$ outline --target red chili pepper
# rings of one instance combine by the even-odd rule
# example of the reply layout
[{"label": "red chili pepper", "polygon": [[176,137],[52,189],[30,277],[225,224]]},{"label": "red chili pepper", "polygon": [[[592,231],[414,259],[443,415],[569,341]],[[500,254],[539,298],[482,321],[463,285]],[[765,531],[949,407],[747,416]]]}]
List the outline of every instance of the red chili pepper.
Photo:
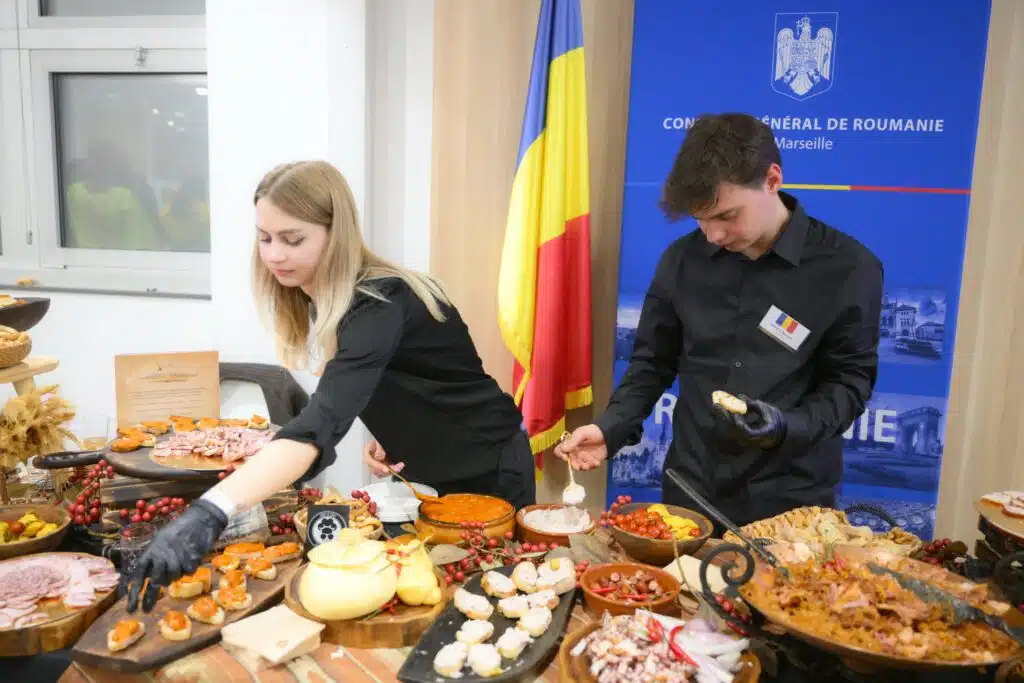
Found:
[{"label": "red chili pepper", "polygon": [[596,587],[591,590],[598,595],[606,595],[612,592],[617,588],[613,584],[612,586],[600,587]]},{"label": "red chili pepper", "polygon": [[699,665],[684,651],[679,646],[675,641],[676,635],[683,630],[683,626],[680,625],[673,628],[670,633],[668,643],[670,650],[677,659],[694,667],[700,669]]},{"label": "red chili pepper", "polygon": [[656,643],[660,642],[664,634],[664,629],[662,624],[656,617],[648,617],[648,637],[651,642]]}]

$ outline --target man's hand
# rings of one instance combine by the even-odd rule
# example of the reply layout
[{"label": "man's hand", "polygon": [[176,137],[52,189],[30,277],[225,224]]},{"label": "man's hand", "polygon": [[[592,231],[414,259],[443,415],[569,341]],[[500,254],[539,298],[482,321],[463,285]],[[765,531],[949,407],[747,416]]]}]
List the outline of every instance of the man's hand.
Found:
[{"label": "man's hand", "polygon": [[[390,477],[392,473],[385,464],[388,463],[386,453],[382,446],[375,440],[372,440],[364,449],[364,460],[371,472],[378,477]],[[401,472],[405,464],[401,462],[391,465],[395,472]]]},{"label": "man's hand", "polygon": [[587,470],[596,468],[609,457],[604,435],[598,425],[590,424],[578,428],[566,439],[555,447],[554,452],[556,456],[570,463],[571,467],[576,470]]},{"label": "man's hand", "polygon": [[159,596],[159,590],[184,574],[191,574],[197,569],[203,558],[211,549],[228,524],[228,518],[217,506],[208,501],[200,499],[192,502],[182,515],[158,532],[143,552],[130,576],[126,574],[122,575],[122,589],[127,592],[126,612],[132,613],[137,609],[143,584],[148,580],[142,602],[143,611],[148,612],[152,610]]},{"label": "man's hand", "polygon": [[784,440],[787,430],[786,418],[774,405],[760,400],[752,400],[742,395],[738,397],[747,403],[747,411],[744,415],[727,411],[723,406],[716,404],[714,407],[717,417],[727,425],[738,442],[745,446],[752,446],[767,450],[775,447]]}]

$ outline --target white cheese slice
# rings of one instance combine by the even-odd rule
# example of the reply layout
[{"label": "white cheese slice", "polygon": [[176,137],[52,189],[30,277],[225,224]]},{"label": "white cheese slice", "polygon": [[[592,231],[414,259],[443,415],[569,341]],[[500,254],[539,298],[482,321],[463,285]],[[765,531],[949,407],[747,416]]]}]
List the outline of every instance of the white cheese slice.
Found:
[{"label": "white cheese slice", "polygon": [[278,605],[266,611],[240,620],[223,627],[221,634],[223,642],[247,649],[259,655],[273,664],[285,662],[307,653],[317,648],[325,625],[297,615],[284,605]]},{"label": "white cheese slice", "polygon": [[[675,561],[664,567],[665,571],[681,582],[684,591],[689,592],[688,588],[699,592],[701,588],[700,571],[701,560],[689,555],[684,555],[679,558],[685,578],[685,582]],[[719,567],[713,565],[708,568],[707,578],[709,586],[713,592],[717,594],[723,592],[727,586],[723,578]]]}]

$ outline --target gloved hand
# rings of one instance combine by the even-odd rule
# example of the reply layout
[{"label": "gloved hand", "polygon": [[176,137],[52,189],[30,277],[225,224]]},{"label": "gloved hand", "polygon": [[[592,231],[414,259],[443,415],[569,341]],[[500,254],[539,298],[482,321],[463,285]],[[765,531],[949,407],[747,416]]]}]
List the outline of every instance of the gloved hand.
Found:
[{"label": "gloved hand", "polygon": [[714,404],[715,412],[721,420],[725,422],[738,442],[745,446],[752,446],[767,450],[776,446],[784,440],[787,432],[787,423],[781,411],[772,404],[759,400],[752,400],[740,394],[739,398],[747,404],[747,412],[743,414],[729,412],[722,405]]},{"label": "gloved hand", "polygon": [[228,518],[217,506],[205,500],[200,499],[192,502],[182,515],[158,532],[144,551],[130,577],[122,574],[122,589],[127,589],[128,596],[126,608],[129,613],[134,612],[138,605],[140,592],[145,581],[149,579],[142,603],[143,611],[148,612],[152,610],[159,596],[159,587],[167,585],[184,574],[193,573],[199,566],[203,558],[211,549],[228,524]]}]

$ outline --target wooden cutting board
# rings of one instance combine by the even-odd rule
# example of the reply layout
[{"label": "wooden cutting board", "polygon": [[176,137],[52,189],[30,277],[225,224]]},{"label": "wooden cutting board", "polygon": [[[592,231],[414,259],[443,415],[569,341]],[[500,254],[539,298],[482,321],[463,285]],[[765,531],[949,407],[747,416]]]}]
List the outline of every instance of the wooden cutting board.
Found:
[{"label": "wooden cutting board", "polygon": [[[304,565],[294,573],[286,588],[284,602],[291,610],[302,617],[325,624],[326,628],[321,634],[321,641],[358,649],[407,647],[416,643],[422,634],[444,610],[450,596],[446,588],[444,598],[434,606],[408,606],[400,603],[393,614],[382,613],[369,618],[329,621],[315,616],[303,608],[298,596],[298,586],[303,570],[309,565]],[[435,569],[442,587],[445,586],[443,573]]]},{"label": "wooden cutting board", "polygon": [[[119,600],[82,635],[72,651],[72,659],[83,664],[123,673],[137,673],[155,669],[219,641],[221,626],[215,626],[192,620],[192,635],[187,641],[179,642],[168,641],[159,634],[157,623],[167,610],[172,609],[184,612],[193,600],[171,598],[165,594],[159,600],[151,613],[136,612],[135,616],[145,624],[146,632],[142,639],[125,650],[111,654],[106,645],[107,633],[118,621],[126,616],[125,599]],[[224,624],[228,624],[268,608],[280,602],[287,584],[299,566],[300,559],[277,563],[278,577],[271,582],[248,578],[248,591],[253,598],[253,604],[246,610],[226,611]],[[214,589],[222,574],[214,570]]]},{"label": "wooden cutting board", "polygon": [[[116,599],[116,589],[102,593],[96,593],[96,599],[89,607],[74,609],[66,607],[60,599],[46,599],[38,609],[51,618],[47,621],[19,629],[0,629],[0,657],[27,656],[64,649],[76,641],[86,630]],[[83,553],[54,553],[37,554],[32,557],[42,559],[59,556],[88,556]],[[7,561],[16,561],[24,558],[13,558]]]}]

